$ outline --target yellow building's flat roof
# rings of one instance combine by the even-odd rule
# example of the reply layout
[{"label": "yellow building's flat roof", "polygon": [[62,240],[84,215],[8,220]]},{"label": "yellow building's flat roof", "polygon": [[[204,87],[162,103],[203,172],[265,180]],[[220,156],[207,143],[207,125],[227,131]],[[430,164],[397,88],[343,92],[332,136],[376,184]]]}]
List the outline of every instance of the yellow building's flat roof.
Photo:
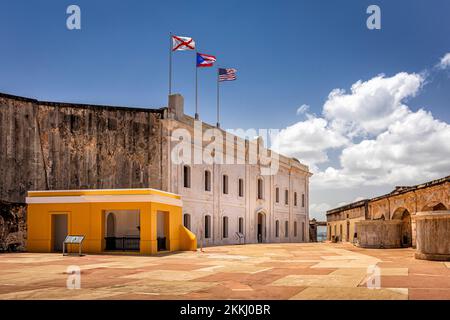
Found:
[{"label": "yellow building's flat roof", "polygon": [[55,190],[33,191],[28,191],[27,195],[29,198],[38,197],[65,197],[88,196],[100,195],[107,196],[113,196],[148,195],[153,195],[162,196],[175,199],[181,199],[180,195],[172,193],[150,188],[138,188],[134,189],[96,189],[74,190]]}]

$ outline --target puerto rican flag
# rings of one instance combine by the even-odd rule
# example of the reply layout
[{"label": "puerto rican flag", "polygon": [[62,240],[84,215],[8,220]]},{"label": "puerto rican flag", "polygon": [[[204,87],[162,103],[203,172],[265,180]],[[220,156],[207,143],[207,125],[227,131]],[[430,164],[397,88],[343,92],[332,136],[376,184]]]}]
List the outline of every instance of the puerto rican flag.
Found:
[{"label": "puerto rican flag", "polygon": [[216,61],[216,57],[214,56],[205,54],[197,53],[197,67],[212,67],[215,61]]}]

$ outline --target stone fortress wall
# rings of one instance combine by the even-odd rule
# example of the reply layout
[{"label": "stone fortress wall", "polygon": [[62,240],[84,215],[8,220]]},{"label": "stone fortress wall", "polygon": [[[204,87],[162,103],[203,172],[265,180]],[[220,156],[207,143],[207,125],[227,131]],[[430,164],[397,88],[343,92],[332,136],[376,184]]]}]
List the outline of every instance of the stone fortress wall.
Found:
[{"label": "stone fortress wall", "polygon": [[[416,246],[417,241],[416,218],[419,219],[418,214],[427,213],[428,216],[440,213],[450,214],[450,176],[417,185],[397,187],[390,193],[369,200],[365,200],[327,211],[328,239],[332,240],[357,242],[362,246],[375,248],[400,247]],[[434,239],[434,242],[438,242],[448,247],[450,243],[450,230],[445,229],[442,234],[446,234],[443,239]],[[350,226],[356,232],[348,234],[346,226]],[[443,221],[442,214],[438,220]]]}]

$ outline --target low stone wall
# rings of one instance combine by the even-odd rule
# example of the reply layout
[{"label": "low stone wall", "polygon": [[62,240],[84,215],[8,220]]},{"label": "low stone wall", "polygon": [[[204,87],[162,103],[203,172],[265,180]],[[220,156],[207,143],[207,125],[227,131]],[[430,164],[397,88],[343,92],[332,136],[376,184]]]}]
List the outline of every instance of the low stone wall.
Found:
[{"label": "low stone wall", "polygon": [[445,211],[435,211],[421,212],[417,213],[415,218],[416,224],[416,244],[417,244],[415,257],[418,259],[444,261],[450,261],[450,210]]},{"label": "low stone wall", "polygon": [[9,251],[25,251],[26,245],[26,205],[0,201],[0,252]]},{"label": "low stone wall", "polygon": [[364,248],[401,248],[401,234],[402,222],[394,220],[368,220],[356,222],[358,245]]}]

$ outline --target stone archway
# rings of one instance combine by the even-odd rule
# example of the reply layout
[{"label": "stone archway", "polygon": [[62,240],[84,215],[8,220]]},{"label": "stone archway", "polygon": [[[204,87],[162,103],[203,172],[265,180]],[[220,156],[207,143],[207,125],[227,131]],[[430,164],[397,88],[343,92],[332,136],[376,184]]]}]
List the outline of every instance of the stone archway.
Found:
[{"label": "stone archway", "polygon": [[262,243],[266,241],[266,234],[267,236],[266,227],[266,213],[263,211],[259,211],[257,214],[257,241],[258,243]]},{"label": "stone archway", "polygon": [[392,220],[401,220],[402,222],[401,237],[401,243],[403,247],[411,247],[412,245],[412,232],[411,215],[409,211],[405,208],[401,207],[395,210],[393,216],[392,215]]}]

